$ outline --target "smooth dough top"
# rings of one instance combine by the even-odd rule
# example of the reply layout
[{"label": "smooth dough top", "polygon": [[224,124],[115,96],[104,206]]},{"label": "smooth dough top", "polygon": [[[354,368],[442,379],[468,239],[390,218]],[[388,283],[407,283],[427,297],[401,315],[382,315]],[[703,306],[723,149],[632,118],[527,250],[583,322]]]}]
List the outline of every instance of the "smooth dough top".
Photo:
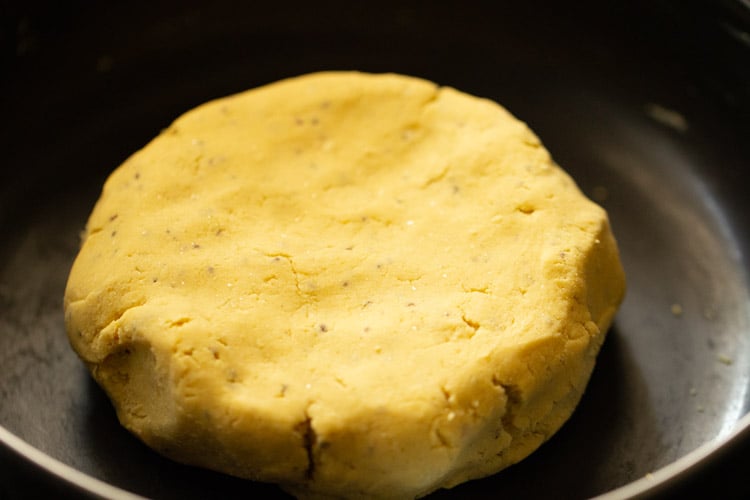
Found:
[{"label": "smooth dough top", "polygon": [[530,130],[496,103],[406,76],[332,72],[290,79],[202,105],[184,115],[111,175],[91,216],[65,292],[66,323],[70,342],[112,399],[122,423],[153,448],[177,460],[259,480],[277,482],[299,496],[412,497],[495,472],[531,453],[569,417],[583,392],[603,338],[624,293],[624,276],[605,212],[583,196]]}]

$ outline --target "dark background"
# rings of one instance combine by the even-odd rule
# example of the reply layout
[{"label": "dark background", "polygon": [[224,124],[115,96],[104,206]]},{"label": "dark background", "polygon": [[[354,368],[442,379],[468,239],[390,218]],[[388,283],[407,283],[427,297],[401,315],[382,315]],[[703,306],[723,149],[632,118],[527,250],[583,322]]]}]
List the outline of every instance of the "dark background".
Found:
[{"label": "dark background", "polygon": [[[591,142],[590,108],[600,103],[604,114],[621,114],[630,125],[628,111],[654,99],[689,113],[693,134],[673,139],[687,155],[712,161],[697,162],[697,171],[718,194],[734,228],[750,228],[747,194],[750,126],[750,49],[746,38],[750,25],[750,9],[740,1],[662,1],[650,2],[331,2],[5,2],[0,5],[0,108],[4,117],[0,126],[0,226],[5,236],[25,217],[29,206],[42,207],[40,214],[53,211],[44,203],[66,191],[85,195],[54,210],[81,218],[110,170],[183,112],[201,102],[290,76],[326,69],[404,72],[499,100],[536,130],[564,166],[573,163],[581,143]],[[616,326],[601,355],[600,365],[623,369],[597,369],[582,405],[562,432],[532,457],[502,475],[509,478],[476,482],[456,490],[453,495],[492,498],[505,489],[529,497],[551,496],[536,471],[560,459],[560,471],[573,469],[566,451],[584,432],[596,439],[617,423],[618,410],[636,412],[607,402],[612,373],[627,373],[623,331]],[[86,411],[97,418],[97,429],[112,455],[130,445],[128,457],[141,457],[154,467],[152,476],[132,479],[138,484],[157,483],[163,478],[188,477],[183,490],[210,491],[221,497],[245,496],[245,482],[172,464],[139,447],[117,426],[104,395],[88,381],[81,390],[88,395]],[[708,461],[651,494],[668,499],[692,495],[739,499],[750,495],[750,445],[746,435]],[[78,495],[0,445],[0,498]],[[582,471],[574,478],[555,477],[561,486],[555,497],[578,498],[602,492]],[[587,193],[600,178],[595,165],[577,164],[570,169]],[[608,207],[615,222],[624,221],[630,207],[618,204],[615,196]],[[251,496],[280,495],[274,487],[253,484]],[[128,462],[116,462],[124,471],[113,475],[127,478]],[[147,485],[142,491],[160,492],[159,486]],[[616,387],[631,387],[626,380]],[[1,404],[14,404],[9,396]]]}]

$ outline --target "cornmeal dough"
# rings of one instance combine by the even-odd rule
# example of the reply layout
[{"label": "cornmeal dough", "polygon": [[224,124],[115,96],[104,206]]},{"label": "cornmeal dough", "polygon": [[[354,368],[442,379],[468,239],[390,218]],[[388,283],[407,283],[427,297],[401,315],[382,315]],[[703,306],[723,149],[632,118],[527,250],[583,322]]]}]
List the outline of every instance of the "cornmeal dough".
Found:
[{"label": "cornmeal dough", "polygon": [[178,461],[261,481],[275,482],[300,497],[409,498],[494,473],[524,458],[555,432],[571,414],[585,388],[602,341],[624,293],[624,275],[604,210],[585,198],[527,127],[493,102],[410,77],[333,71],[294,78],[202,105],[184,115],[112,174],[87,224],[83,245],[72,269],[65,294],[66,324],[70,342],[114,403],[121,423],[155,450]]}]

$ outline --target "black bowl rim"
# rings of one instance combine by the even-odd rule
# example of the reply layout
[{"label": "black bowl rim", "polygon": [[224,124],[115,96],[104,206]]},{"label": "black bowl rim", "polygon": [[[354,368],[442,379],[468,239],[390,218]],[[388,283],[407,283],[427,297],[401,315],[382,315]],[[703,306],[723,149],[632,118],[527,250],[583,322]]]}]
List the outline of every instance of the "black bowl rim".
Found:
[{"label": "black bowl rim", "polygon": [[[719,437],[707,442],[673,462],[637,480],[595,497],[599,500],[612,500],[630,498],[648,497],[663,493],[682,483],[719,460],[736,447],[750,439],[750,413],[746,413],[736,421],[733,430],[725,436]],[[34,465],[49,477],[66,485],[69,489],[93,496],[111,499],[135,500],[144,498],[82,472],[36,448],[0,425],[0,443],[26,461],[28,466]]]}]

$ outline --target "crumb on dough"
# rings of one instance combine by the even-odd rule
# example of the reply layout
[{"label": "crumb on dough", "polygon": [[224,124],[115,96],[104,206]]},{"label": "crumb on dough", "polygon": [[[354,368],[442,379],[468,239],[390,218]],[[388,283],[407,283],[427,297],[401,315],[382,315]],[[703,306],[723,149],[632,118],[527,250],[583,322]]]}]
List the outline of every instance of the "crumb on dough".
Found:
[{"label": "crumb on dough", "polygon": [[730,357],[724,354],[721,354],[717,355],[717,360],[721,363],[725,365],[729,366],[733,364],[733,359]]},{"label": "crumb on dough", "polygon": [[684,115],[674,110],[655,103],[648,103],[645,107],[646,114],[655,121],[672,129],[678,132],[683,133],[687,131],[690,125]]}]

